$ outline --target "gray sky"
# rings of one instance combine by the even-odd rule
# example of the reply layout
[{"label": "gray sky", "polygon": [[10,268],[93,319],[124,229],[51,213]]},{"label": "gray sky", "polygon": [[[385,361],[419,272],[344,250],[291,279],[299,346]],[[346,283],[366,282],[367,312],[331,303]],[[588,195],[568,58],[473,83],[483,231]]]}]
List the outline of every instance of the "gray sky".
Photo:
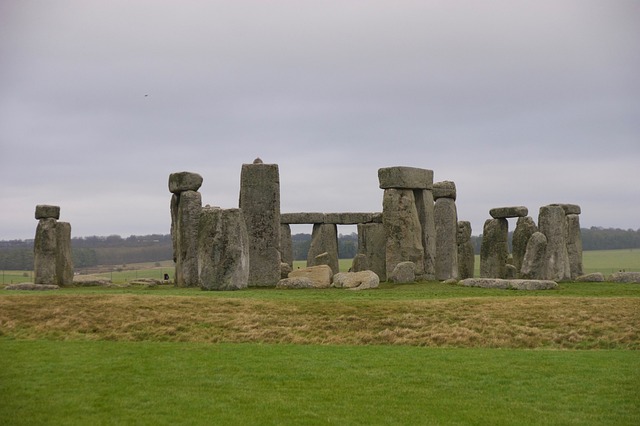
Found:
[{"label": "gray sky", "polygon": [[474,235],[480,234],[490,208],[524,204],[537,221],[539,206],[557,202],[578,203],[582,208],[581,225],[640,229],[640,2],[636,1],[327,1],[61,1],[5,0],[0,3],[0,239],[33,238],[35,204],[61,205],[61,219],[72,224],[72,236],[168,233],[170,228],[168,174],[178,171],[194,171],[204,176],[203,203],[237,208],[241,165],[259,156],[267,163],[280,164],[281,211],[382,211],[382,193],[377,180],[378,168],[399,165],[434,169],[435,180],[454,180],[458,188],[458,219],[471,221]]}]

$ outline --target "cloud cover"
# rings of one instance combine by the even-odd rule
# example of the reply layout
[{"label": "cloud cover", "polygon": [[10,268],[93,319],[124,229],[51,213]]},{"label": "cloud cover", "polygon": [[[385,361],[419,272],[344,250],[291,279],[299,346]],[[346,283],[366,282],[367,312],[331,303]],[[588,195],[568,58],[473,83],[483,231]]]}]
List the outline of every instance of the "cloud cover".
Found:
[{"label": "cloud cover", "polygon": [[535,219],[539,206],[559,201],[582,205],[582,226],[640,228],[640,78],[640,5],[632,1],[535,1],[527,2],[351,1],[308,2],[294,1],[108,1],[4,1],[0,6],[0,145],[0,239],[33,237],[36,224],[33,215],[36,203],[61,205],[61,220],[70,221],[75,236],[121,234],[169,233],[168,174],[185,169],[203,174],[203,203],[225,207],[237,207],[241,164],[258,157],[280,166],[282,211],[381,211],[382,191],[378,188],[377,169],[401,164],[432,169],[436,180],[454,180],[458,186],[458,218],[472,221],[473,233],[478,235],[491,207],[525,204]]}]

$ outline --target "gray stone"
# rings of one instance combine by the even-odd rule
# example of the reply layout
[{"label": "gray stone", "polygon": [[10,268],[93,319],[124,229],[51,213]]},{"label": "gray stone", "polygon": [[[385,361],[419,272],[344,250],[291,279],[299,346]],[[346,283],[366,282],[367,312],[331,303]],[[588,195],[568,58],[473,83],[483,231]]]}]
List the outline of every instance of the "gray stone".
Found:
[{"label": "gray stone", "polygon": [[522,264],[526,251],[527,244],[532,234],[538,231],[534,220],[529,216],[524,217],[519,217],[512,237],[512,245],[513,265],[515,266],[518,276],[522,268]]},{"label": "gray stone", "polygon": [[363,270],[365,271],[340,273],[334,275],[333,280],[333,287],[345,288],[353,290],[360,290],[376,288],[379,286],[380,279],[373,271]]},{"label": "gray stone", "polygon": [[16,284],[11,284],[6,286],[4,290],[22,290],[33,291],[52,290],[56,290],[60,288],[58,285],[54,285],[26,283],[20,283]]},{"label": "gray stone", "polygon": [[528,215],[528,208],[524,206],[513,206],[509,207],[502,207],[494,208],[489,211],[491,217],[498,219],[499,218],[509,218],[524,217]]},{"label": "gray stone", "polygon": [[179,287],[195,287],[199,286],[198,264],[198,230],[202,206],[200,193],[195,191],[184,191],[179,195],[178,202],[176,220],[174,231],[176,234],[176,247],[175,284]]},{"label": "gray stone", "polygon": [[546,237],[547,241],[545,265],[546,270],[544,278],[556,281],[567,281],[571,279],[571,275],[568,251],[566,238],[567,232],[567,226],[565,214],[563,208],[558,205],[548,205],[540,208],[538,223],[539,229]]},{"label": "gray stone", "polygon": [[51,205],[37,205],[35,211],[35,217],[37,220],[44,219],[59,219],[60,215],[60,207]]},{"label": "gray stone", "polygon": [[518,274],[515,266],[512,264],[507,263],[505,266],[505,278],[508,279],[514,279],[518,278]]},{"label": "gray stone", "polygon": [[583,274],[583,253],[579,215],[575,214],[566,214],[567,228],[567,234],[566,238],[567,244],[567,253],[569,258],[569,262],[571,277],[573,279]]},{"label": "gray stone", "polygon": [[616,272],[609,277],[608,281],[618,283],[640,283],[640,272]]},{"label": "gray stone", "polygon": [[381,189],[431,189],[433,185],[433,171],[431,170],[411,167],[398,166],[392,167],[382,168],[378,170],[378,177]]},{"label": "gray stone", "polygon": [[458,229],[457,209],[453,198],[437,198],[435,202],[434,212],[436,235],[436,260],[435,265],[436,279],[442,281],[449,279],[457,279],[459,274],[458,265],[457,235]]},{"label": "gray stone", "polygon": [[203,182],[202,176],[196,173],[188,172],[184,171],[170,174],[168,184],[170,192],[176,194],[187,191],[197,191],[201,186]]},{"label": "gray stone", "polygon": [[434,183],[433,188],[433,196],[436,201],[441,198],[449,198],[455,200],[457,195],[455,183],[451,181],[443,181]]},{"label": "gray stone", "polygon": [[177,222],[179,195],[177,194],[172,194],[170,205],[171,223],[170,232],[172,239],[173,257],[173,261],[177,263],[177,255],[178,251],[177,240]]},{"label": "gray stone", "polygon": [[508,279],[486,278],[471,278],[460,281],[458,284],[469,287],[476,287],[498,289],[521,290],[543,290],[556,289],[558,285],[556,282],[549,280],[534,280],[514,279],[506,280]]},{"label": "gray stone", "polygon": [[384,225],[381,223],[370,223],[366,224],[360,224],[357,226],[358,234],[358,253],[366,256],[367,262],[367,269],[376,273],[382,281],[385,281],[387,276],[386,269],[386,237]]},{"label": "gray stone", "polygon": [[357,272],[362,271],[369,270],[369,264],[368,259],[366,255],[361,253],[357,253],[352,262],[352,267],[350,268],[350,272]]},{"label": "gray stone", "polygon": [[556,204],[562,207],[565,213],[565,215],[575,214],[576,215],[580,215],[581,213],[581,208],[579,205],[573,204]]},{"label": "gray stone", "polygon": [[293,248],[292,243],[291,230],[290,225],[286,224],[280,224],[280,244],[281,262],[285,263],[292,267],[293,265]]},{"label": "gray stone", "polygon": [[[332,262],[332,257],[326,252],[322,252],[324,253],[319,254],[315,257],[312,265],[307,265],[309,266],[313,266],[326,265],[330,267]],[[335,270],[334,271],[332,267],[333,272],[336,273]]]},{"label": "gray stone", "polygon": [[458,221],[457,236],[458,268],[458,279],[473,278],[475,266],[475,254],[473,245],[471,241],[471,233],[472,231],[470,222],[466,221]]},{"label": "gray stone", "polygon": [[289,263],[282,262],[281,265],[281,279],[283,279],[288,278],[288,274],[293,270],[291,265],[287,264]]},{"label": "gray stone", "polygon": [[416,281],[416,266],[413,262],[407,261],[399,262],[392,271],[388,278],[390,282],[399,284],[402,283],[412,283]]},{"label": "gray stone", "polygon": [[73,279],[73,285],[83,287],[104,286],[110,286],[113,282],[109,279],[101,276],[91,275],[75,275]]},{"label": "gray stone", "polygon": [[415,200],[414,191],[406,189],[385,189],[383,199],[383,221],[386,237],[386,272],[393,271],[398,263],[406,261],[413,262],[416,266],[416,275],[424,275],[424,249],[422,245],[423,234]]},{"label": "gray stone", "polygon": [[[333,224],[313,224],[312,238],[307,259],[307,266],[313,266],[323,264],[330,266],[334,274],[339,272],[338,249],[337,226]],[[318,259],[316,257],[326,252],[326,258]]]},{"label": "gray stone", "polygon": [[284,224],[308,224],[325,223],[325,213],[282,213],[280,216],[280,222]]},{"label": "gray stone", "polygon": [[575,278],[575,281],[580,282],[604,282],[605,278],[603,274],[599,272],[595,272],[597,273],[593,273],[582,275],[581,275]]},{"label": "gray stone", "polygon": [[250,270],[249,281],[249,286],[275,286],[280,279],[280,265],[281,261],[280,250],[280,191],[279,170],[277,164],[243,164],[241,174],[240,200],[239,204],[244,216],[249,239]]},{"label": "gray stone", "polygon": [[306,277],[312,280],[314,288],[326,288],[330,287],[333,275],[333,273],[330,267],[326,265],[320,265],[318,266],[313,266],[305,268],[297,269],[293,271],[289,274],[289,278],[302,277]]},{"label": "gray stone", "polygon": [[540,232],[536,232],[529,238],[520,271],[520,277],[524,279],[544,279],[546,275],[546,255],[547,239],[545,235]]},{"label": "gray stone", "polygon": [[66,222],[58,222],[56,225],[56,242],[57,246],[56,255],[56,284],[60,286],[64,286],[73,284],[74,273],[72,252],[71,245],[71,225]]},{"label": "gray stone", "polygon": [[57,233],[56,226],[58,221],[54,218],[40,219],[36,229],[36,233],[34,241],[34,284],[57,285],[57,273],[56,269],[57,255]]},{"label": "gray stone", "polygon": [[506,278],[506,267],[508,255],[508,224],[507,219],[487,219],[484,224],[481,247],[480,266],[480,276],[483,278]]},{"label": "gray stone", "polygon": [[381,213],[356,213],[358,212],[351,213],[347,212],[345,213],[326,213],[324,216],[324,223],[330,224],[349,225],[364,223],[373,223],[377,221],[381,222]]},{"label": "gray stone", "polygon": [[434,204],[433,194],[431,190],[413,190],[419,221],[421,225],[422,235],[422,244],[424,251],[424,273],[425,279],[430,280],[435,279],[436,261],[436,236]]},{"label": "gray stone", "polygon": [[249,271],[249,247],[248,236],[242,211],[237,209],[203,208],[199,217],[198,234],[198,245],[197,249],[199,285],[204,290],[236,290],[248,287]]},{"label": "gray stone", "polygon": [[311,278],[304,276],[300,276],[296,277],[293,277],[281,279],[276,285],[276,289],[308,289],[317,288],[314,282]]}]

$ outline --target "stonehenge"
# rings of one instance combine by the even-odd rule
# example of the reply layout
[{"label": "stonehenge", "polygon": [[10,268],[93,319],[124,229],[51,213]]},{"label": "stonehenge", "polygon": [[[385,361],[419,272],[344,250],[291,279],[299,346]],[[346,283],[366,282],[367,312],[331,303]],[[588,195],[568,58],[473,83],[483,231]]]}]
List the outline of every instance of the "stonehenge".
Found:
[{"label": "stonehenge", "polygon": [[60,206],[44,205],[37,205],[35,211],[35,217],[38,221],[34,242],[34,284],[63,286],[73,284],[73,262],[71,248],[71,225],[66,222],[59,222],[60,212]]},{"label": "stonehenge", "polygon": [[456,188],[454,182],[446,181],[433,184],[433,194],[435,202],[434,209],[434,214],[436,238],[436,257],[435,278],[442,281],[453,279],[457,279],[459,274],[458,267],[458,257],[457,242],[458,224],[457,211],[455,203],[456,197]]},{"label": "stonehenge", "polygon": [[458,221],[457,228],[457,245],[458,267],[458,279],[473,278],[475,266],[475,257],[474,248],[471,242],[471,236],[472,230],[470,222],[466,221]]}]

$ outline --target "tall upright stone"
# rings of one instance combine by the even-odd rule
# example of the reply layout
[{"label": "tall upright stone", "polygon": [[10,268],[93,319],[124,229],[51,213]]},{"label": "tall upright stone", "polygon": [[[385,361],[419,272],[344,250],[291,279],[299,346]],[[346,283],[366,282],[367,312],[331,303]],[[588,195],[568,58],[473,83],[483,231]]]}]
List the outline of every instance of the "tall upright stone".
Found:
[{"label": "tall upright stone", "polygon": [[566,239],[567,231],[567,223],[564,210],[560,205],[554,204],[540,207],[538,223],[539,231],[544,234],[547,239],[545,266],[545,279],[556,281],[566,281],[571,279],[571,273]]},{"label": "tall upright stone", "polygon": [[280,248],[280,189],[279,170],[277,164],[264,164],[261,159],[256,159],[253,164],[243,164],[241,174],[240,196],[239,205],[243,212],[249,238],[249,255],[250,261],[249,286],[275,286],[280,279],[280,265],[281,261]]},{"label": "tall upright stone", "polygon": [[293,265],[293,248],[292,241],[291,228],[289,224],[280,224],[280,244],[281,262],[286,263],[292,267]]},{"label": "tall upright stone", "polygon": [[481,246],[480,267],[480,278],[505,278],[508,255],[508,222],[506,218],[495,218],[486,220],[484,226]]},{"label": "tall upright stone", "polygon": [[522,267],[522,263],[525,255],[528,241],[531,236],[538,230],[534,220],[529,215],[524,217],[519,217],[513,233],[512,244],[513,265],[515,266],[517,275]]},{"label": "tall upright stone", "polygon": [[34,284],[40,284],[57,285],[57,274],[56,270],[57,254],[57,233],[56,229],[57,219],[50,217],[44,217],[39,220],[36,230],[34,242]]},{"label": "tall upright stone", "polygon": [[[382,223],[365,223],[357,225],[358,239],[358,254],[366,257],[367,269],[375,272],[382,281],[386,281],[387,277],[386,266],[386,244],[385,229]],[[358,273],[358,270],[353,271]]]},{"label": "tall upright stone", "polygon": [[458,263],[458,279],[460,280],[474,277],[475,260],[475,254],[473,245],[471,241],[471,235],[472,231],[470,222],[466,221],[458,221],[457,241]]},{"label": "tall upright stone", "polygon": [[56,280],[58,285],[63,286],[73,284],[74,271],[71,244],[71,225],[66,222],[58,222],[56,225],[56,242],[57,246],[56,261]]},{"label": "tall upright stone", "polygon": [[524,256],[519,273],[520,277],[524,279],[544,280],[546,276],[546,257],[547,239],[543,233],[539,232],[534,232],[528,240]]},{"label": "tall upright stone", "polygon": [[434,209],[434,213],[436,236],[436,260],[435,265],[436,279],[440,280],[457,279],[459,274],[458,265],[457,235],[458,229],[457,209],[455,204],[456,194],[455,182],[446,181],[434,183],[433,189],[433,193],[435,201]]},{"label": "tall upright stone", "polygon": [[434,199],[432,189],[415,189],[414,194],[418,215],[422,230],[422,243],[424,251],[424,269],[425,279],[431,280],[435,278],[436,262],[436,234],[434,204]]},{"label": "tall upright stone", "polygon": [[580,206],[573,204],[561,204],[566,216],[567,226],[567,232],[566,239],[572,280],[575,280],[579,276],[583,275],[583,252],[580,225],[579,216],[581,214],[581,210]]},{"label": "tall upright stone", "polygon": [[[333,274],[339,273],[337,229],[335,224],[320,223],[322,224],[313,224],[312,237],[307,259],[307,267],[316,266],[322,264],[326,264],[331,267]],[[323,263],[318,263],[317,256],[327,253],[326,259],[323,260]]]}]

